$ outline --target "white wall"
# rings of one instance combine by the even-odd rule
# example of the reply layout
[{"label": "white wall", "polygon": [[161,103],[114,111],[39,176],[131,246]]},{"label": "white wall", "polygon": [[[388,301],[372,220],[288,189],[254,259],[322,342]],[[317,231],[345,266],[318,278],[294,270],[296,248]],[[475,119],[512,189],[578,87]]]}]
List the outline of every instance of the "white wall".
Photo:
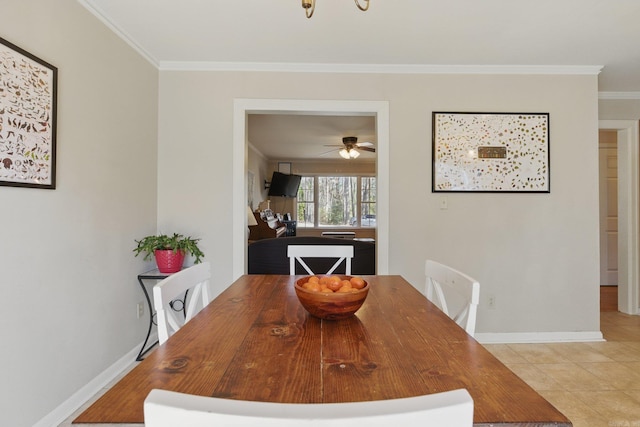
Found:
[{"label": "white wall", "polygon": [[58,67],[57,190],[0,187],[0,288],[2,292],[2,322],[0,364],[3,368],[0,383],[0,425],[13,427],[32,426],[113,363],[140,343],[146,333],[145,320],[136,318],[134,305],[143,298],[135,278],[147,265],[133,255],[134,239],[156,230],[156,184],[157,96],[158,71],[101,24],[74,0],[3,0],[0,15],[0,36]]},{"label": "white wall", "polygon": [[[196,72],[162,71],[160,79],[159,198],[159,224],[184,224],[200,233],[217,275],[219,291],[232,283],[231,235],[232,189],[228,179],[232,174],[233,126],[233,102],[235,98],[274,99],[384,100],[390,103],[390,273],[401,274],[416,286],[422,285],[424,258],[434,258],[464,270],[481,281],[482,288],[477,330],[481,333],[589,333],[599,331],[598,261],[597,76],[380,75],[268,73],[252,72]],[[440,195],[431,193],[431,111],[524,112],[550,112],[551,139],[551,194],[447,194],[449,210],[439,210]],[[487,295],[495,295],[496,309],[486,308]]]}]

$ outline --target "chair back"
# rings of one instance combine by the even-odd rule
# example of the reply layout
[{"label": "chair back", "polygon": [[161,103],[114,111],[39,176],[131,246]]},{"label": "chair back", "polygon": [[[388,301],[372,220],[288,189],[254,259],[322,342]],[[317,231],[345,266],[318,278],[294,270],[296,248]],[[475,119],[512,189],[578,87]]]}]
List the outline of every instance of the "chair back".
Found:
[{"label": "chair back", "polygon": [[[341,263],[345,262],[345,275],[351,275],[351,261],[354,255],[354,248],[350,245],[289,245],[287,248],[287,255],[290,261],[290,275],[296,275],[296,263],[299,263],[309,275],[320,274],[332,274]],[[325,272],[315,272],[305,263],[304,258],[337,258],[337,260],[329,270]]]},{"label": "chair back", "polygon": [[[158,336],[159,344],[163,344],[167,339],[211,301],[209,283],[211,276],[210,262],[204,262],[184,269],[165,278],[153,287],[154,304],[157,315]],[[177,312],[184,313],[176,317]],[[178,300],[182,303],[177,307]]]},{"label": "chair back", "polygon": [[330,427],[352,427],[356,426],[381,427],[393,426],[414,427],[434,426],[443,427],[469,427],[473,425],[473,400],[466,389],[461,389],[414,397],[376,401],[315,404],[280,403],[236,400],[192,395],[163,390],[154,389],[149,394],[144,403],[144,419],[146,427],[173,427],[177,426],[194,427],[224,426],[245,427],[294,427],[307,426]]},{"label": "chair back", "polygon": [[442,310],[446,314],[462,327],[469,335],[473,336],[475,331],[477,307],[479,300],[480,285],[476,280],[463,273],[445,265],[432,260],[427,260],[425,267],[426,282],[425,291],[425,296]]}]

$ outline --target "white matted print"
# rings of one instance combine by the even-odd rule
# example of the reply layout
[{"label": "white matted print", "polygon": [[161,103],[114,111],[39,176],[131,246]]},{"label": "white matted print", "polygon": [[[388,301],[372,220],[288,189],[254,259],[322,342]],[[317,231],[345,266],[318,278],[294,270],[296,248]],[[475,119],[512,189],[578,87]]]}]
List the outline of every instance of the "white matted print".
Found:
[{"label": "white matted print", "polygon": [[549,113],[480,113],[434,112],[432,117],[433,131],[433,149],[432,192],[520,192],[541,193],[550,192],[549,117]]},{"label": "white matted print", "polygon": [[0,185],[9,186],[55,189],[56,137],[56,106],[57,68],[5,40],[0,37]]}]

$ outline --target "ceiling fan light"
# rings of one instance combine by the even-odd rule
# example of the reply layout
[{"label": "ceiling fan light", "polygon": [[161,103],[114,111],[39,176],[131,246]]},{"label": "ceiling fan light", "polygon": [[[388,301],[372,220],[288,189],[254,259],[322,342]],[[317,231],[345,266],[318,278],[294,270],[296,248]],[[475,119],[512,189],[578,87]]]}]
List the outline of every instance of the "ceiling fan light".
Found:
[{"label": "ceiling fan light", "polygon": [[[305,10],[305,13],[307,18],[311,18],[314,12],[315,8],[315,0],[302,0],[302,6]],[[358,7],[360,7],[359,4]]]},{"label": "ceiling fan light", "polygon": [[[305,10],[306,17],[311,18],[314,12],[315,8],[315,0],[302,0],[301,2],[302,6]],[[367,11],[369,8],[369,0],[363,0],[364,5],[360,5],[360,0],[354,0],[357,7],[359,9],[362,11]]]},{"label": "ceiling fan light", "polygon": [[350,159],[350,155],[349,152],[346,148],[342,148],[339,152],[340,156],[344,158],[345,159]]},{"label": "ceiling fan light", "polygon": [[364,0],[365,6],[360,5],[359,0],[354,0],[358,8],[362,11],[367,11],[369,7],[369,0]]},{"label": "ceiling fan light", "polygon": [[354,159],[357,158],[360,154],[357,150],[353,149],[349,150],[349,156]]}]

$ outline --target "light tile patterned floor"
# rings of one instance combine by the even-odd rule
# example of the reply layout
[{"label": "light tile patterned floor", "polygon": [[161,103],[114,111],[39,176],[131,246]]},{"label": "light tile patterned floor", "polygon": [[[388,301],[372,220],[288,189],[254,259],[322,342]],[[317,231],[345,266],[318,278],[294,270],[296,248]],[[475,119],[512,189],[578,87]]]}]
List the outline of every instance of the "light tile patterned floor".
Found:
[{"label": "light tile patterned floor", "polygon": [[583,343],[515,344],[485,345],[491,352],[568,417],[572,422],[574,427],[640,427],[640,316],[630,316],[616,312],[601,312],[601,329],[607,342]]},{"label": "light tile patterned floor", "polygon": [[[575,427],[640,427],[640,316],[630,316],[615,312],[601,312],[601,326],[606,342],[586,343],[520,344],[505,344],[485,345],[492,353],[569,418]],[[73,419],[95,400],[97,396],[58,427],[70,427]]]}]

